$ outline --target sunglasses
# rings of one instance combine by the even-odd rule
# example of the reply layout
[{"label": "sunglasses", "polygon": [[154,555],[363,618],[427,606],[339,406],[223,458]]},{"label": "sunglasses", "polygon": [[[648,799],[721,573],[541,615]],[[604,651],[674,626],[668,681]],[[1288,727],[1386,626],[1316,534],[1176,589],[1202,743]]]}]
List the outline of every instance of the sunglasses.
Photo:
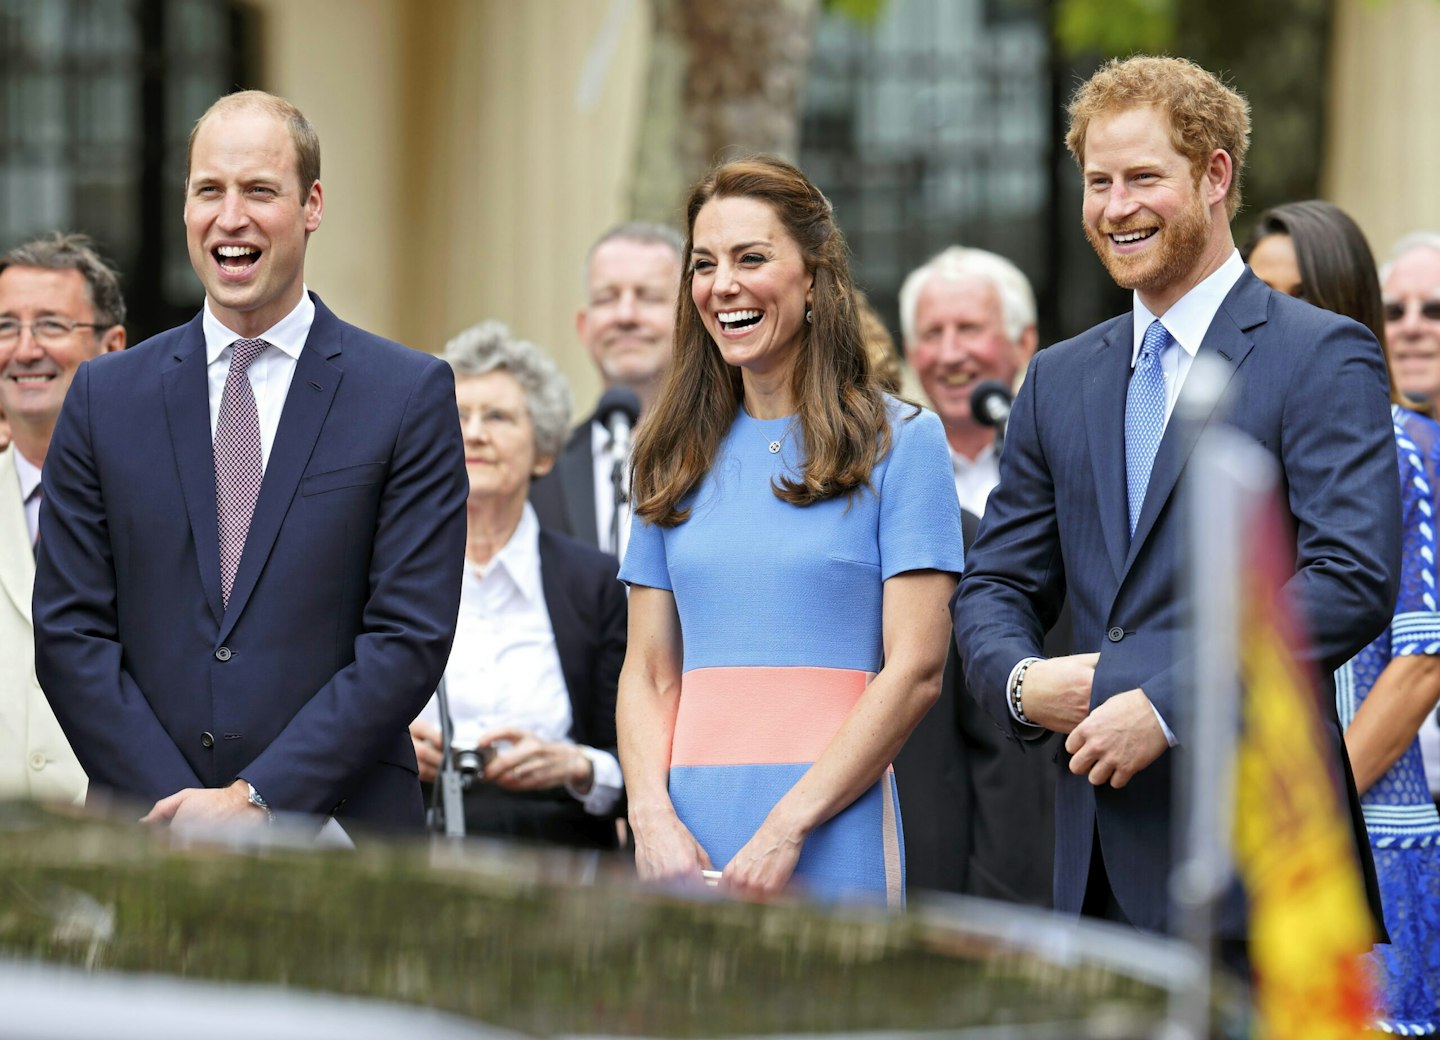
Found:
[{"label": "sunglasses", "polygon": [[[1405,302],[1393,301],[1384,301],[1382,309],[1384,320],[1391,323],[1401,321],[1406,315],[1408,306]],[[1426,300],[1418,304],[1420,315],[1427,321],[1440,322],[1440,300]]]}]

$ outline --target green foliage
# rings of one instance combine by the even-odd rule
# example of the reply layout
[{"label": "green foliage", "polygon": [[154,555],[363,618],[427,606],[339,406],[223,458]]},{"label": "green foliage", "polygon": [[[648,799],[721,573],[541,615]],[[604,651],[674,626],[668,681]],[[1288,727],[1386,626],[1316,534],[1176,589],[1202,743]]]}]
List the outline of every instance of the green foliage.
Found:
[{"label": "green foliage", "polygon": [[823,0],[822,8],[824,13],[840,15],[862,25],[872,25],[877,22],[887,6],[887,0]]},{"label": "green foliage", "polygon": [[1166,53],[1172,50],[1176,37],[1178,0],[1058,0],[1055,9],[1054,38],[1066,58],[1095,53],[1105,57],[1127,55],[1139,52]]}]

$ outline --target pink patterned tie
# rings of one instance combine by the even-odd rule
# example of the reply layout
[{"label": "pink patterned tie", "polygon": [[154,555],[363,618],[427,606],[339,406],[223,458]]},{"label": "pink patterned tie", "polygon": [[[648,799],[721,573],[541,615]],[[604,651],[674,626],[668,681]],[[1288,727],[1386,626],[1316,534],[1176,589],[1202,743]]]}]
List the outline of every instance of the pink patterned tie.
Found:
[{"label": "pink patterned tie", "polygon": [[223,392],[213,445],[216,476],[218,532],[223,601],[227,606],[263,478],[263,457],[257,408],[247,369],[269,346],[267,341],[242,339],[234,342],[231,361]]}]

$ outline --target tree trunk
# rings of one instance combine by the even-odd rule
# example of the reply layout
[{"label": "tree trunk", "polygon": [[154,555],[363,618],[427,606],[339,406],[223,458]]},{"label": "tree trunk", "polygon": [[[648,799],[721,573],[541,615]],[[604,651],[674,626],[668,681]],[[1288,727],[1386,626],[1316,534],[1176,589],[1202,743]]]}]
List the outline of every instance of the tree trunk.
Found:
[{"label": "tree trunk", "polygon": [[793,159],[798,147],[801,100],[820,0],[730,0],[726,3],[693,3],[686,0],[650,0],[654,17],[650,65],[630,205],[633,217],[682,225],[685,192],[718,160],[765,151]]}]

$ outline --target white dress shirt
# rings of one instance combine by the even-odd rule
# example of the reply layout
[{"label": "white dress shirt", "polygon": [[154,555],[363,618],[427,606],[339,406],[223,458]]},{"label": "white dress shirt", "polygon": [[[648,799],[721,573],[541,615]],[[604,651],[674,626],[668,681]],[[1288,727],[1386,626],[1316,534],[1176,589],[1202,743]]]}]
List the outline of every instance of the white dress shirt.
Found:
[{"label": "white dress shirt", "polygon": [[30,539],[33,546],[38,534],[38,521],[41,497],[36,491],[41,483],[41,469],[31,464],[17,448],[12,452],[19,481],[21,498]]},{"label": "white dress shirt", "polygon": [[[600,422],[591,422],[593,469],[593,480],[597,526],[597,544],[603,551],[612,552],[623,560],[631,525],[630,505],[622,502],[619,510],[620,528],[618,543],[612,544],[612,530],[616,513],[613,476],[615,454],[610,433]],[[627,487],[629,482],[629,457],[623,460],[625,467],[623,479]]]},{"label": "white dress shirt", "polygon": [[[1244,273],[1245,266],[1237,249],[1213,272],[1173,304],[1160,319],[1174,342],[1163,351],[1160,358],[1166,389],[1165,423],[1167,427],[1185,380],[1200,346],[1225,298]],[[1138,361],[1144,334],[1157,317],[1143,304],[1138,291],[1133,294],[1133,321],[1132,370]],[[1152,703],[1152,708],[1170,747],[1176,746],[1178,741],[1158,709]],[[1016,663],[1009,676],[1007,691],[1012,691],[1022,665],[1039,658],[1028,658]],[[1006,697],[1013,717],[1015,713],[1014,697]]]},{"label": "white dress shirt", "polygon": [[[542,584],[538,541],[541,528],[532,506],[527,501],[518,527],[504,547],[484,567],[466,561],[456,635],[445,675],[446,691],[454,726],[453,739],[457,746],[474,747],[485,731],[506,726],[523,729],[548,742],[571,742],[572,710]],[[602,815],[614,808],[623,785],[619,763],[609,752],[582,746],[578,749],[591,761],[595,776],[588,795],[571,791],[591,814]],[[418,718],[439,728],[440,719],[437,701],[433,696]]]},{"label": "white dress shirt", "polygon": [[[1167,426],[1180,392],[1200,346],[1223,301],[1245,271],[1245,266],[1237,249],[1220,267],[1171,306],[1160,320],[1180,349],[1169,347],[1160,355],[1166,386],[1166,402],[1165,421]],[[1143,303],[1138,292],[1133,295],[1134,322],[1133,327],[1132,369],[1137,362],[1145,333],[1156,317]]]},{"label": "white dress shirt", "polygon": [[[315,306],[307,291],[302,288],[301,300],[294,309],[272,327],[254,339],[264,339],[271,345],[249,367],[246,373],[254,391],[261,436],[262,464],[267,468],[284,405],[297,364],[315,316]],[[246,338],[225,327],[213,313],[207,298],[203,309],[202,324],[206,347],[211,432],[214,437],[235,340]]]},{"label": "white dress shirt", "polygon": [[998,456],[992,443],[984,447],[973,460],[949,447],[956,492],[961,507],[977,517],[982,516],[990,493],[999,482]]}]

